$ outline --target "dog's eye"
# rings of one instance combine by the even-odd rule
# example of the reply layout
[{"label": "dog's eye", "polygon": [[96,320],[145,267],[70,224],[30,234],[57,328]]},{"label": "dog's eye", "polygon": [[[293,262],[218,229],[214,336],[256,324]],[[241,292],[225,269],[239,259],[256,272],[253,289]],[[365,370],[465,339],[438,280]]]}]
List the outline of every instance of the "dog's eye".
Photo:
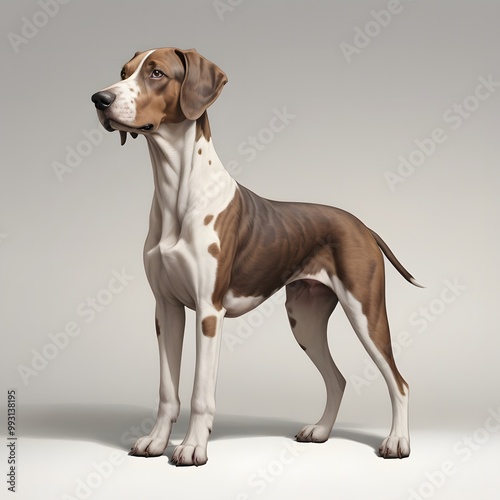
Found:
[{"label": "dog's eye", "polygon": [[122,80],[123,80],[127,77],[126,76],[125,70],[122,70],[120,75]]},{"label": "dog's eye", "polygon": [[156,69],[154,70],[153,70],[151,74],[151,78],[155,79],[159,79],[166,75],[160,70]]}]

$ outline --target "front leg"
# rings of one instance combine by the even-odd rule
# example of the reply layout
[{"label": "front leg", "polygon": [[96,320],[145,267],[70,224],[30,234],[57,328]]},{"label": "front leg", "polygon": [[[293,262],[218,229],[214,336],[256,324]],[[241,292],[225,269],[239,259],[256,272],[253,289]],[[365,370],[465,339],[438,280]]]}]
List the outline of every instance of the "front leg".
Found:
[{"label": "front leg", "polygon": [[156,326],[160,359],[160,375],[159,406],[155,424],[150,434],[139,439],[131,450],[129,455],[149,457],[162,455],[167,447],[173,422],[177,420],[180,409],[180,402],[178,392],[183,339],[185,320],[185,311],[183,305],[175,303],[157,303],[156,312]]},{"label": "front leg", "polygon": [[196,320],[196,364],[193,390],[191,404],[191,412],[188,430],[185,438],[180,445],[176,448],[172,457],[172,462],[177,465],[204,465],[207,461],[207,442],[212,429],[215,412],[215,399],[216,383],[222,332],[222,326],[225,310],[217,311],[213,306],[205,307],[197,307]]}]

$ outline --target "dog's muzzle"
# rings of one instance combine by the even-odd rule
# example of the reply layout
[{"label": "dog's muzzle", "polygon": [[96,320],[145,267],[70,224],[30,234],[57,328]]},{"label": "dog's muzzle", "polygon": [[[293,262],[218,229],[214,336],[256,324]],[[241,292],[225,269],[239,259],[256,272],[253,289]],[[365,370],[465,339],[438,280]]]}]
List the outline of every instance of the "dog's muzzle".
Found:
[{"label": "dog's muzzle", "polygon": [[[121,140],[121,144],[124,145],[126,141],[127,131],[121,130],[121,126],[128,129],[136,130],[146,132],[150,131],[154,129],[154,125],[150,123],[140,127],[132,127],[126,126],[107,116],[106,112],[117,97],[114,93],[107,91],[99,91],[91,96],[91,99],[99,113],[98,114],[102,124],[107,131],[112,132],[119,129]],[[134,139],[138,136],[137,132],[128,130],[128,131]],[[113,126],[111,123],[113,120]]]}]

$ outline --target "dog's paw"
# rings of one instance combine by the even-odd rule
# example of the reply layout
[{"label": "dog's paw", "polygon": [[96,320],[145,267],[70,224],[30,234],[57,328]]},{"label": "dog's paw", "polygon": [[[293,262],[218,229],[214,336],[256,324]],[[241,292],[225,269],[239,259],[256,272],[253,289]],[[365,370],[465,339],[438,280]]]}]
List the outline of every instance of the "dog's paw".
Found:
[{"label": "dog's paw", "polygon": [[383,442],[379,449],[379,453],[381,457],[386,458],[404,458],[409,456],[410,452],[410,447],[408,438],[393,436],[388,436]]},{"label": "dog's paw", "polygon": [[312,442],[321,443],[327,441],[330,435],[331,429],[324,426],[319,425],[305,425],[302,429],[295,437],[298,442]]},{"label": "dog's paw", "polygon": [[164,452],[166,448],[168,443],[168,439],[164,439],[157,437],[153,437],[150,435],[141,438],[137,441],[128,454],[132,456],[148,457],[152,457],[161,456]]},{"label": "dog's paw", "polygon": [[182,444],[177,446],[174,452],[171,460],[174,465],[181,466],[189,466],[193,465],[198,466],[206,464],[207,460],[208,460],[206,446]]}]

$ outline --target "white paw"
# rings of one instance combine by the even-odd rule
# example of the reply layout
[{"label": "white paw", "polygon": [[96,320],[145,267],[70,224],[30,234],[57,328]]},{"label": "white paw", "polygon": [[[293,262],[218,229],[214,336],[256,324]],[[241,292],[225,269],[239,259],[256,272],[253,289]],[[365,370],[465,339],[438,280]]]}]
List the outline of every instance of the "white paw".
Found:
[{"label": "white paw", "polygon": [[199,445],[180,444],[176,448],[171,459],[172,463],[178,466],[188,466],[193,465],[198,466],[206,464],[207,460],[207,451],[206,446]]},{"label": "white paw", "polygon": [[157,437],[153,437],[151,435],[140,438],[134,445],[128,455],[136,456],[149,457],[161,456],[164,452],[166,448],[168,443],[168,439]]},{"label": "white paw", "polygon": [[302,429],[295,437],[298,442],[312,442],[321,443],[327,441],[331,433],[331,429],[324,426],[319,425],[305,425]]},{"label": "white paw", "polygon": [[410,447],[408,438],[393,436],[388,436],[383,442],[379,449],[379,453],[381,457],[386,458],[404,458],[409,456],[410,452]]}]

